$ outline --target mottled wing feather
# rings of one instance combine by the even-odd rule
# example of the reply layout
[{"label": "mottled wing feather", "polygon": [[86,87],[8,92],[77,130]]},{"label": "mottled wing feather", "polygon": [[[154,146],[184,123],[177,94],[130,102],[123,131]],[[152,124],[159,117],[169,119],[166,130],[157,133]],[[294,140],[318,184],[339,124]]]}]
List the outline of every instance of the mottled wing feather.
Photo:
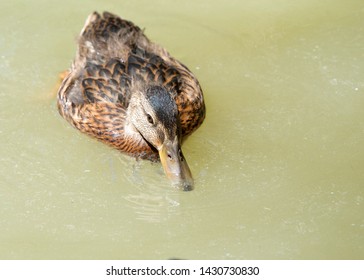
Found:
[{"label": "mottled wing feather", "polygon": [[125,72],[125,64],[118,59],[114,58],[109,61],[104,65],[99,65],[92,63],[88,63],[84,70],[81,91],[87,103],[102,102],[119,104],[121,107],[126,108],[128,104],[130,93],[131,79]]},{"label": "mottled wing feather", "polygon": [[81,32],[78,44],[79,44],[78,57],[75,59],[81,63],[85,61],[99,62],[106,62],[113,58],[117,57],[125,61],[130,51],[138,46],[148,46],[150,43],[140,28],[129,21],[125,20],[106,12],[102,16],[96,12],[91,14],[87,20],[84,28]]}]

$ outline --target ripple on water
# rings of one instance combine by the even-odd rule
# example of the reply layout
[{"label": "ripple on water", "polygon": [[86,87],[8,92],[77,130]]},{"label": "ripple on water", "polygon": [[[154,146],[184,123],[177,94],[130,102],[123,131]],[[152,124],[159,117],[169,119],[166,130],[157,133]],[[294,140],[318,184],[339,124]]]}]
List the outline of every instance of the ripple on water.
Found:
[{"label": "ripple on water", "polygon": [[151,163],[147,161],[136,161],[133,165],[130,171],[132,175],[125,177],[130,185],[132,186],[129,191],[123,197],[127,202],[127,206],[133,209],[136,215],[137,219],[155,223],[167,220],[172,214],[176,212],[180,203],[179,199],[181,192],[177,189],[172,187],[164,174],[160,164],[156,163]]}]

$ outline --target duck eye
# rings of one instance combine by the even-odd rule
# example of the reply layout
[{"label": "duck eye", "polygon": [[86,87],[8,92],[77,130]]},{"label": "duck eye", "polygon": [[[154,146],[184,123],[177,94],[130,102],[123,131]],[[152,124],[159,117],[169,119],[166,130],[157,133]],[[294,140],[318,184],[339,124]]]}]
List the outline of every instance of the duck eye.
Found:
[{"label": "duck eye", "polygon": [[153,117],[152,119],[151,115],[147,114],[147,119],[150,124],[154,124]]}]

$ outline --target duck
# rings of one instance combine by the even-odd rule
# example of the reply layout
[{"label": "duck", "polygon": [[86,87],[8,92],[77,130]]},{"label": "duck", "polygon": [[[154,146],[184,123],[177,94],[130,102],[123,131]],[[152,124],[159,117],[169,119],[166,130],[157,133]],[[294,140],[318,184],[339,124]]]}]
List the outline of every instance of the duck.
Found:
[{"label": "duck", "polygon": [[59,113],[67,122],[80,131],[105,143],[130,156],[155,162],[160,162],[166,175],[175,187],[188,191],[194,189],[194,180],[181,147],[183,140],[194,132],[204,122],[206,111],[203,93],[200,85],[196,77],[186,66],[170,55],[168,51],[160,45],[149,40],[142,29],[133,23],[109,12],[94,12],[88,16],[77,40],[77,51],[71,66],[64,76],[57,94],[57,105]]}]

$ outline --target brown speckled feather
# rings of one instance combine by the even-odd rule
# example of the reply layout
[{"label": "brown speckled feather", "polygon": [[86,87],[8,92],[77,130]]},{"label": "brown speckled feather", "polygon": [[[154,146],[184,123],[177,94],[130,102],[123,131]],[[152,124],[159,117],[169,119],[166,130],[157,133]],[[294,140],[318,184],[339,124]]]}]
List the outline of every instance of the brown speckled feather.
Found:
[{"label": "brown speckled feather", "polygon": [[170,56],[165,49],[149,41],[139,27],[128,21],[106,12],[102,16],[95,12],[88,18],[79,38],[78,51],[74,62],[68,74],[63,81],[58,93],[58,108],[63,117],[79,130],[88,134],[133,156],[154,160],[158,160],[158,153],[141,136],[130,132],[125,127],[128,120],[126,112],[133,92],[149,85],[162,85],[171,92],[178,108],[183,136],[190,134],[200,126],[205,116],[205,107],[201,88],[197,80],[188,68]]}]

